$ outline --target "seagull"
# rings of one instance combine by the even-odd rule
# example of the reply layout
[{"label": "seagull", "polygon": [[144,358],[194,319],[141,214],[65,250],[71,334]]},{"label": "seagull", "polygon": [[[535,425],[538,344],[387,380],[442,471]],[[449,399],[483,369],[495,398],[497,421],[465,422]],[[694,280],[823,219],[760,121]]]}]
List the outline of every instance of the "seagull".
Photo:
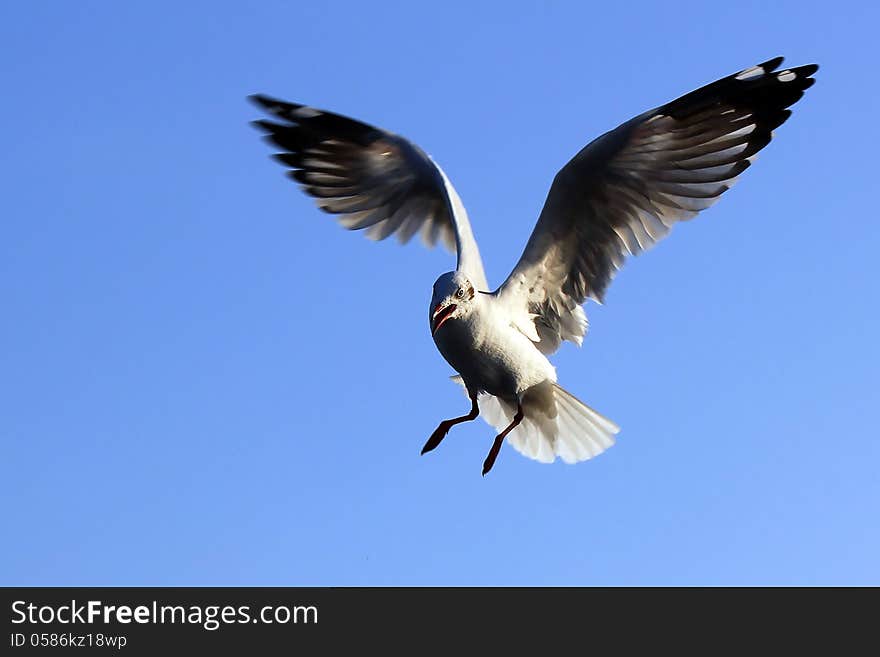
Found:
[{"label": "seagull", "polygon": [[418,232],[428,247],[440,242],[457,253],[456,270],[442,274],[434,284],[427,318],[438,351],[459,374],[451,378],[462,386],[472,406],[467,414],[442,421],[422,448],[422,454],[435,449],[453,426],[482,417],[498,432],[483,464],[483,476],[491,470],[505,439],[524,456],[542,462],[578,462],[595,457],[613,445],[620,427],[557,385],[556,370],[548,359],[566,340],[580,346],[589,326],[582,305],[589,299],[602,303],[606,289],[628,255],[637,255],[667,235],[676,222],[688,220],[715,203],[771,140],[773,131],[788,119],[791,107],[814,82],[815,64],[781,69],[782,56],[718,80],[631,119],[586,145],[556,174],[537,223],[518,262],[501,286],[491,291],[465,207],[446,174],[424,150],[401,136],[338,114],[261,95],[249,97],[274,119],[253,121],[269,142],[283,151],[273,156],[290,169],[287,174],[348,230],[365,230],[367,236],[378,241],[394,235],[404,244]]}]

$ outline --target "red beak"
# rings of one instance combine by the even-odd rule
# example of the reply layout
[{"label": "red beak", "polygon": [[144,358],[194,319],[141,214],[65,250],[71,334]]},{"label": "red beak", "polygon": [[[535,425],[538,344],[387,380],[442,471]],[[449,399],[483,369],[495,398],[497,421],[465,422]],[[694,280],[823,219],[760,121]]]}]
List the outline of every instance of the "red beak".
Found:
[{"label": "red beak", "polygon": [[431,322],[432,328],[432,335],[436,333],[442,325],[444,323],[448,320],[457,307],[456,304],[450,304],[444,307],[441,301],[433,311]]}]

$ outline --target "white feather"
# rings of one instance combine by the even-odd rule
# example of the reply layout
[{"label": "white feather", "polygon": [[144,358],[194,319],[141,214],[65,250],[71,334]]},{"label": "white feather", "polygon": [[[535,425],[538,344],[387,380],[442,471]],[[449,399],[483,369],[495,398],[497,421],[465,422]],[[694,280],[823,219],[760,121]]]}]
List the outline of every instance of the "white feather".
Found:
[{"label": "white feather", "polygon": [[[553,382],[549,404],[530,403],[526,397],[523,402],[525,416],[520,425],[508,434],[507,441],[519,452],[527,457],[543,463],[551,463],[558,457],[566,463],[574,463],[590,459],[599,455],[615,443],[615,436],[620,430],[619,426],[582,402]],[[500,433],[512,422],[516,409],[511,403],[489,394],[481,393],[478,400],[481,417]],[[452,376],[452,380],[464,387],[461,376]]]}]

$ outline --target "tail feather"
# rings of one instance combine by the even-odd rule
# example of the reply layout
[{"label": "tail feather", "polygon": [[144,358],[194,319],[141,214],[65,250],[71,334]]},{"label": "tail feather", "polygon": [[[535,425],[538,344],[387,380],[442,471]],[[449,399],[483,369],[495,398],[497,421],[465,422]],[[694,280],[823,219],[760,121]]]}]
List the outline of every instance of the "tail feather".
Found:
[{"label": "tail feather", "polygon": [[[531,396],[528,391],[523,398],[524,418],[520,425],[508,434],[507,441],[518,451],[528,458],[547,463],[553,462],[557,456],[567,463],[583,461],[599,455],[614,444],[616,435],[620,429],[615,423],[588,406],[556,384],[548,382],[549,387]],[[516,411],[515,406],[504,400],[482,392],[478,399],[481,415],[487,423],[500,432],[510,424]],[[453,376],[453,380],[463,386],[461,376]]]},{"label": "tail feather", "polygon": [[584,460],[597,456],[614,444],[614,437],[619,431],[619,427],[613,422],[585,404],[560,387],[554,384],[554,396],[559,414],[558,453],[563,460],[570,463]]}]

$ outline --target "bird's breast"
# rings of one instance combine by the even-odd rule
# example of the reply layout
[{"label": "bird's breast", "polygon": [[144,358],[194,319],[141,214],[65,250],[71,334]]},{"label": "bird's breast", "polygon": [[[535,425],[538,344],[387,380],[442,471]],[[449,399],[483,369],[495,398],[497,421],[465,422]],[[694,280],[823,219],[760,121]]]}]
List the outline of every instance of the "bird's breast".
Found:
[{"label": "bird's breast", "polygon": [[504,321],[497,318],[482,317],[476,312],[467,317],[450,319],[434,334],[435,344],[443,357],[463,378],[470,385],[496,396],[509,399],[514,398],[528,388],[549,379],[556,381],[555,370],[543,354],[539,352],[528,338]]}]

